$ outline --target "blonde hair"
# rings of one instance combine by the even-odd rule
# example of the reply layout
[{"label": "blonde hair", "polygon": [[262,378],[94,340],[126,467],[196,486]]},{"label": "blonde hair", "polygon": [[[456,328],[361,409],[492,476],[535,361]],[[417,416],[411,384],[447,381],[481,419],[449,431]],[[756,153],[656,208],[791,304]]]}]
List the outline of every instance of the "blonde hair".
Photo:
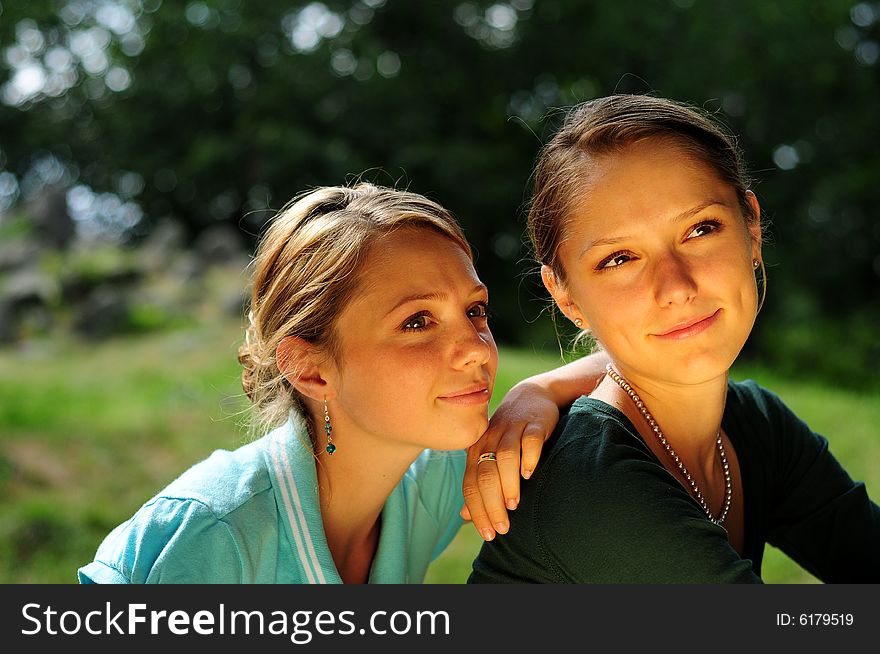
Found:
[{"label": "blonde hair", "polygon": [[254,270],[245,339],[237,357],[243,367],[242,385],[251,403],[251,436],[259,435],[286,420],[292,408],[297,411],[314,437],[311,421],[299,394],[284,377],[276,361],[276,349],[283,338],[296,335],[340,360],[334,329],[336,318],[353,296],[368,249],[380,238],[402,228],[430,229],[452,240],[472,258],[472,251],[456,219],[440,205],[418,194],[359,182],[351,187],[321,187],[295,197],[273,218],[258,247],[253,263]]}]

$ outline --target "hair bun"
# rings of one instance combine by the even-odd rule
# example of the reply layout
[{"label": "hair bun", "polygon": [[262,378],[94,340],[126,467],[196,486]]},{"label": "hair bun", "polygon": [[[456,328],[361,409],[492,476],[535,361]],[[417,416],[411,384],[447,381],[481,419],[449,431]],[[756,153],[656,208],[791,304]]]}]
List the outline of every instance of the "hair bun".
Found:
[{"label": "hair bun", "polygon": [[253,393],[255,385],[255,361],[251,353],[249,344],[244,344],[239,349],[238,360],[242,367],[242,386],[245,393],[253,403],[254,397]]}]

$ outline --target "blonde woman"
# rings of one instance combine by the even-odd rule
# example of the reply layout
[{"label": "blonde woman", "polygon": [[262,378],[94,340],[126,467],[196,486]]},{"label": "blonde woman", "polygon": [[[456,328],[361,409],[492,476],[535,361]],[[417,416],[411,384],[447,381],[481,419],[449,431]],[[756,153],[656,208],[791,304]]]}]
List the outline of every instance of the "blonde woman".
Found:
[{"label": "blonde woman", "polygon": [[[105,538],[92,562],[78,570],[82,583],[419,583],[429,564],[458,533],[465,449],[483,436],[488,424],[487,408],[495,380],[498,354],[487,321],[488,290],[475,273],[470,248],[456,220],[440,205],[413,193],[360,184],[353,187],[324,187],[298,197],[273,220],[257,252],[246,340],[240,351],[244,387],[253,404],[255,433],[268,434],[232,452],[220,450],[183,474]],[[475,508],[485,538],[494,538],[496,526],[505,531],[507,523],[485,524],[485,515],[503,513],[503,499],[492,493]],[[519,438],[497,444],[500,459],[519,458]],[[526,448],[528,461],[536,459],[541,443],[532,439]],[[556,422],[555,405],[549,414],[545,432]]]},{"label": "blonde woman", "polygon": [[512,515],[510,534],[482,546],[470,582],[677,583],[760,582],[764,545],[771,542],[820,579],[831,582],[880,582],[880,507],[869,499],[864,484],[853,481],[829,452],[827,440],[814,433],[773,394],[753,382],[731,383],[728,371],[750,333],[764,295],[760,207],[745,178],[734,139],[700,111],[672,101],[645,96],[611,96],[576,106],[538,159],[528,227],[545,284],[562,313],[578,327],[589,331],[610,357],[607,374],[596,389],[588,382],[547,443],[534,475],[523,485],[521,503]]}]

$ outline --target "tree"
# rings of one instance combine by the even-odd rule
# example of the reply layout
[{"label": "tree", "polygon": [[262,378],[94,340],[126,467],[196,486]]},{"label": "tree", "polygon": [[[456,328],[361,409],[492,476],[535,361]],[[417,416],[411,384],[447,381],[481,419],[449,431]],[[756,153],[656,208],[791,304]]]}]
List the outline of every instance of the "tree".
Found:
[{"label": "tree", "polygon": [[[768,248],[771,295],[750,350],[780,365],[817,367],[833,378],[864,381],[880,360],[874,329],[880,314],[874,291],[880,271],[880,235],[872,215],[877,199],[878,6],[841,0],[814,2],[696,2],[692,0],[605,3],[576,0],[429,2],[357,0],[296,3],[205,0],[186,4],[146,0],[83,0],[30,2],[5,0],[0,18],[0,42],[6,55],[0,71],[0,166],[17,181],[22,194],[35,193],[46,175],[61,171],[86,208],[97,193],[114,193],[121,202],[92,205],[93,218],[135,240],[165,215],[184,223],[191,238],[215,222],[232,222],[253,238],[271,213],[297,192],[312,185],[335,184],[359,174],[381,183],[403,185],[442,201],[460,217],[479,255],[478,268],[493,291],[494,328],[502,341],[550,340],[548,321],[538,320],[540,290],[532,277],[522,236],[531,164],[560,116],[553,109],[612,92],[650,92],[691,102],[717,112],[740,136],[775,238]],[[13,186],[9,176],[0,179],[0,192]]]}]

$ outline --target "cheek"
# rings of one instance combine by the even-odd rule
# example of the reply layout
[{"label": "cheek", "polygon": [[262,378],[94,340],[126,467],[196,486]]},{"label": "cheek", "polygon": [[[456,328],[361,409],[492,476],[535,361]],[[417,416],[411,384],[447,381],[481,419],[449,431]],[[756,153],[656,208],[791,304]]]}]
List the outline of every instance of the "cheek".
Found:
[{"label": "cheek", "polygon": [[651,307],[645,305],[650,299],[650,294],[645,289],[633,284],[621,284],[616,286],[609,284],[600,284],[588,285],[584,284],[577,287],[576,300],[586,319],[595,338],[603,344],[624,338],[627,325],[634,327],[642,324]]},{"label": "cheek", "polygon": [[712,280],[713,288],[724,292],[729,298],[738,298],[743,309],[754,311],[757,307],[757,288],[754,270],[751,264],[751,259],[732,258],[722,262],[721,265],[708,266],[705,273],[708,279]]},{"label": "cheek", "polygon": [[346,371],[353,382],[349,387],[365,403],[370,403],[374,406],[397,406],[397,411],[406,412],[407,408],[421,403],[429,398],[441,355],[426,347],[406,349],[388,348],[373,349],[368,353],[364,351],[349,358]]},{"label": "cheek", "polygon": [[756,280],[753,275],[750,275],[744,279],[741,292],[742,302],[745,309],[752,312],[756,315],[758,310],[759,302],[759,294]]},{"label": "cheek", "polygon": [[484,330],[481,331],[482,336],[490,348],[490,357],[487,365],[490,375],[490,384],[493,389],[499,362],[499,357],[497,345],[491,332],[488,327]]}]

